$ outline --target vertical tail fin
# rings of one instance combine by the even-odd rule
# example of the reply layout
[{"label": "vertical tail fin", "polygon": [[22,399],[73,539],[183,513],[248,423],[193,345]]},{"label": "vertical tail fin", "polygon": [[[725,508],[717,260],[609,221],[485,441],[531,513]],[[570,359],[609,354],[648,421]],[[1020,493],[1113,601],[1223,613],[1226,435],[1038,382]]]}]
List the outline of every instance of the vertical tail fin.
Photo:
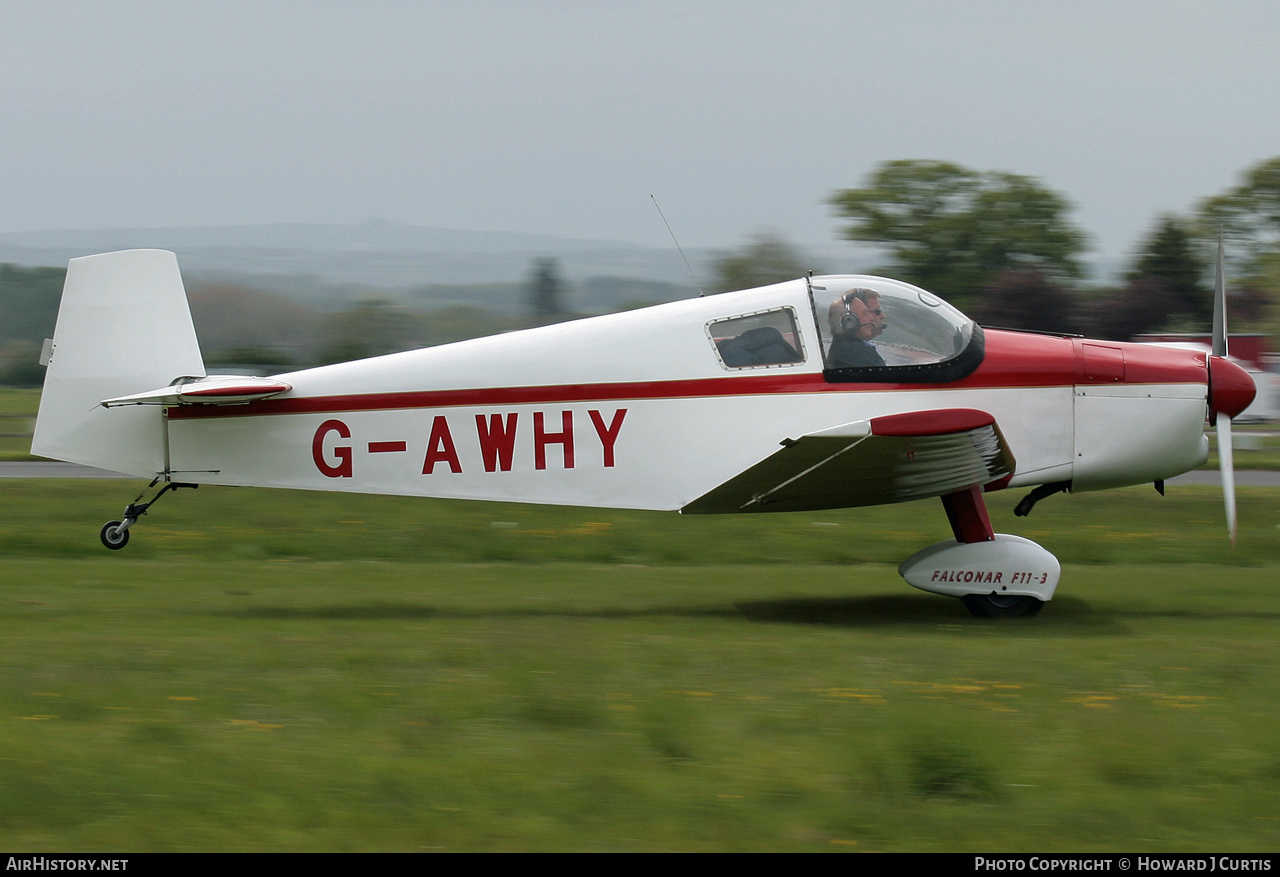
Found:
[{"label": "vertical tail fin", "polygon": [[98,404],[105,399],[164,386],[182,376],[204,376],[204,368],[175,254],[156,250],[133,250],[72,259],[69,263],[32,444],[33,454],[147,477],[167,469],[167,446],[162,409],[154,404],[105,409]]}]

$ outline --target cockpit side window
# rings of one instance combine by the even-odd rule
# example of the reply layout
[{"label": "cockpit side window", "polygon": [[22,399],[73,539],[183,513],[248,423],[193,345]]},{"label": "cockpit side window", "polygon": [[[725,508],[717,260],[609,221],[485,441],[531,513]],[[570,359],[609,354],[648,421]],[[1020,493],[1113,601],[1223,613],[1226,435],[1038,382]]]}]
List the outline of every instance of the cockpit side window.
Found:
[{"label": "cockpit side window", "polygon": [[973,372],[983,359],[984,345],[982,331],[974,322],[936,296],[908,284],[874,277],[825,277],[811,281],[814,311],[823,348],[825,378],[830,382],[944,382],[957,380]]},{"label": "cockpit side window", "polygon": [[793,365],[804,361],[804,350],[795,312],[791,307],[783,307],[711,321],[706,326],[707,334],[722,366],[728,369],[763,368]]}]

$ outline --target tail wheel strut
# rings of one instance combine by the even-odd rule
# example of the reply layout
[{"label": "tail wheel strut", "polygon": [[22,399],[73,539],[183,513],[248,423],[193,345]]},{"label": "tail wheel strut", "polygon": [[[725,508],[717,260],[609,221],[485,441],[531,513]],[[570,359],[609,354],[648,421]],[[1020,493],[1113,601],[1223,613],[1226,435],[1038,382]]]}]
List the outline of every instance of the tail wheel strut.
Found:
[{"label": "tail wheel strut", "polygon": [[197,489],[200,485],[191,483],[167,482],[148,502],[141,501],[147,490],[154,488],[162,478],[158,475],[139,495],[133,502],[127,505],[121,521],[110,521],[103,526],[100,532],[100,540],[105,547],[112,550],[123,549],[129,543],[129,530],[139,517],[145,514],[165,493],[183,488]]}]

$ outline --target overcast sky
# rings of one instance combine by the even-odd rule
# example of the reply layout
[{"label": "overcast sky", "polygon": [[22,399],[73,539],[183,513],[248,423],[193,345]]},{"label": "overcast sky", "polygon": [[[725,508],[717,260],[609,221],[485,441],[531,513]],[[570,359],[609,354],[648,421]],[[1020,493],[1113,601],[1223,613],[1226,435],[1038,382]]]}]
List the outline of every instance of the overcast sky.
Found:
[{"label": "overcast sky", "polygon": [[746,2],[739,0],[310,2],[76,2],[0,2],[0,232],[42,229],[360,221],[371,218],[450,228],[536,232],[668,246],[670,239],[649,197],[653,193],[685,246],[735,247],[752,233],[770,229],[802,245],[827,247],[839,240],[839,223],[825,203],[832,191],[857,185],[879,161],[922,157],[1030,175],[1069,197],[1099,256],[1129,253],[1161,212],[1182,211],[1234,184],[1242,170],[1280,152],[1280,2],[928,0]]}]

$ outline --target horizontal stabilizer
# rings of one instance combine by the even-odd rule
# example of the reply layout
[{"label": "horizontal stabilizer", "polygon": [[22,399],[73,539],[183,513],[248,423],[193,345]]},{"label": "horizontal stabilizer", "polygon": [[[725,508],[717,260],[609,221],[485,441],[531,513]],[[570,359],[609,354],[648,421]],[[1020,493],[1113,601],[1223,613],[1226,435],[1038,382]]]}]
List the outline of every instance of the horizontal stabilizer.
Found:
[{"label": "horizontal stabilizer", "polygon": [[193,404],[217,405],[240,404],[277,395],[292,389],[290,384],[269,378],[237,376],[210,376],[206,377],[182,379],[171,385],[150,391],[104,400],[99,404],[108,408],[130,405],[154,405],[171,406]]},{"label": "horizontal stabilizer", "polygon": [[965,488],[990,484],[1012,475],[1016,464],[991,414],[973,409],[941,409],[870,418],[782,442],[782,449],[684,507],[682,513],[710,513],[812,510],[900,502],[947,494]]}]

